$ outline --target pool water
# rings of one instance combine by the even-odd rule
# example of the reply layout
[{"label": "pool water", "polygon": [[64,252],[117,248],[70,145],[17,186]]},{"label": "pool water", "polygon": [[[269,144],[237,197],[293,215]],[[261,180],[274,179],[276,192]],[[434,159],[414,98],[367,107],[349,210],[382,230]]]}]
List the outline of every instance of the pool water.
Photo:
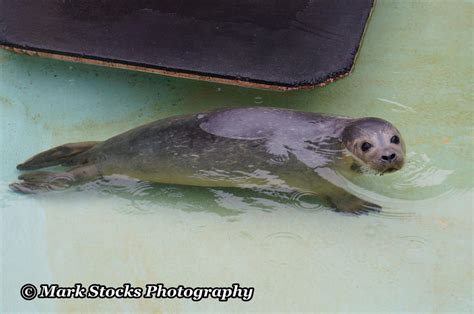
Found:
[{"label": "pool water", "polygon": [[[0,312],[58,311],[121,312],[242,311],[315,311],[376,312],[387,311],[471,312],[473,308],[473,141],[473,1],[386,1],[380,0],[375,7],[353,75],[325,87],[309,91],[281,93],[240,88],[22,56],[0,51],[0,150],[1,275]],[[385,176],[360,176],[345,183],[356,192],[383,205],[386,209],[380,214],[349,216],[336,213],[303,195],[289,195],[275,192],[146,184],[119,177],[96,181],[66,191],[35,195],[21,195],[11,192],[7,186],[17,178],[16,164],[45,149],[68,142],[104,139],[144,123],[170,116],[219,108],[257,105],[279,107],[357,117],[375,116],[390,120],[403,134],[407,147],[407,164],[401,171]],[[128,282],[135,286],[157,283],[173,286],[229,286],[233,283],[256,288],[252,301],[231,300],[223,303],[212,299],[195,302],[186,299],[88,300],[74,299],[25,301],[20,296],[20,287],[26,283],[54,283],[69,287],[77,282],[119,286]]]}]

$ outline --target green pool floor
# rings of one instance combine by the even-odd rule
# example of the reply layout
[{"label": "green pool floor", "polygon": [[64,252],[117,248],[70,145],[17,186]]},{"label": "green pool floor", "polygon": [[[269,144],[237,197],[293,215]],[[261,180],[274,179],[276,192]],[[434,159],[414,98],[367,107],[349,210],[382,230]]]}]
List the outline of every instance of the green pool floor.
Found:
[{"label": "green pool floor", "polygon": [[[473,1],[390,1],[378,0],[353,74],[326,87],[309,91],[282,93],[247,89],[42,59],[0,51],[0,133],[1,312],[63,311],[114,312],[248,311],[411,312],[473,312],[472,262],[473,158]],[[375,116],[387,119],[399,128],[406,141],[409,162],[402,171],[386,176],[364,176],[352,181],[353,188],[385,205],[389,214],[356,217],[341,215],[304,200],[290,200],[280,195],[269,195],[262,192],[163,185],[152,187],[142,183],[128,184],[121,177],[111,182],[94,182],[79,189],[34,196],[16,195],[7,186],[19,175],[14,166],[39,151],[68,142],[104,139],[144,123],[172,115],[210,110],[217,108],[255,105],[280,107],[358,117]],[[18,290],[27,282],[72,285],[77,282],[119,286],[126,282],[139,286],[151,283],[163,283],[170,286],[228,286],[235,282],[256,288],[254,298],[249,302],[234,300],[228,302],[150,299],[128,300],[22,300]]]}]

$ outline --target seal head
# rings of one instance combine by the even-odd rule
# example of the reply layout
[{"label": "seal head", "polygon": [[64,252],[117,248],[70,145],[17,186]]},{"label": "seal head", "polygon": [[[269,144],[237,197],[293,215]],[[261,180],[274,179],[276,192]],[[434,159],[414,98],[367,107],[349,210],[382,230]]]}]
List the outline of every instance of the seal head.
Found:
[{"label": "seal head", "polygon": [[366,166],[380,174],[388,173],[396,171],[403,167],[405,159],[405,145],[400,133],[392,124],[385,120],[377,118],[369,117],[355,120],[346,126],[342,134],[342,142],[344,146],[354,158],[358,166]]}]

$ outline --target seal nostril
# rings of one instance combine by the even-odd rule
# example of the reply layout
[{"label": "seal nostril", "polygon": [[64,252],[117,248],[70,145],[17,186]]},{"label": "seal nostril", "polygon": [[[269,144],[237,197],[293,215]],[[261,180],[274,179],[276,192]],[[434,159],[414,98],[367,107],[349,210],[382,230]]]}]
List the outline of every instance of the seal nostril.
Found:
[{"label": "seal nostril", "polygon": [[397,156],[395,155],[397,154],[393,153],[390,155],[383,155],[381,158],[386,161],[391,161]]}]

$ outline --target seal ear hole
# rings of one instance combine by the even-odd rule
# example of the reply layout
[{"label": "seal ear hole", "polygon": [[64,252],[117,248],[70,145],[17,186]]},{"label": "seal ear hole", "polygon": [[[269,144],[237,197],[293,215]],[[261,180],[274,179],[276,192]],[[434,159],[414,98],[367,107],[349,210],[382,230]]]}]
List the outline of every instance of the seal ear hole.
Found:
[{"label": "seal ear hole", "polygon": [[400,140],[398,136],[395,135],[391,137],[390,142],[394,144],[399,144],[400,142]]},{"label": "seal ear hole", "polygon": [[373,145],[367,142],[363,142],[361,146],[361,150],[364,152],[368,151],[372,146]]}]

